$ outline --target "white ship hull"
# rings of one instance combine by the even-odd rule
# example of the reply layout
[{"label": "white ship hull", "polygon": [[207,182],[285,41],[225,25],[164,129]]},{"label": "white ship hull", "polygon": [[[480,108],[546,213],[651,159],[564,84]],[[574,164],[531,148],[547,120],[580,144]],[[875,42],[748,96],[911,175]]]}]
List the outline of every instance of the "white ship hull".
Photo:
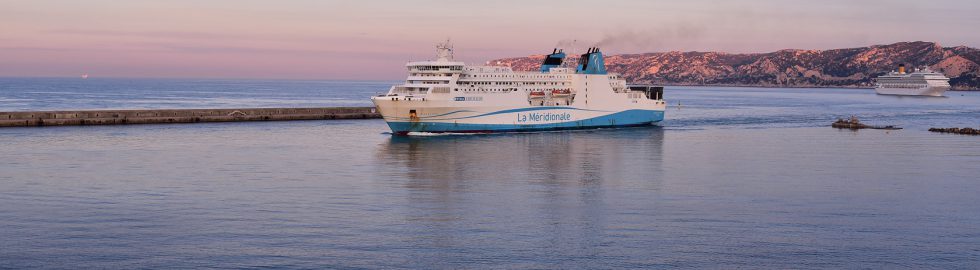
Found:
[{"label": "white ship hull", "polygon": [[930,87],[916,88],[888,88],[880,87],[875,89],[876,93],[882,95],[893,95],[916,96],[933,96],[937,97],[944,96],[945,91],[947,91],[950,87],[935,86]]},{"label": "white ship hull", "polygon": [[666,103],[662,98],[662,87],[627,86],[626,81],[616,74],[606,72],[602,54],[596,47],[581,56],[577,68],[561,67],[565,54],[557,49],[547,57],[539,72],[514,72],[509,67],[491,66],[466,66],[461,62],[453,62],[451,47],[441,43],[437,49],[439,60],[407,63],[409,76],[405,83],[393,86],[388,93],[370,98],[394,134],[403,135],[415,132],[440,133],[478,133],[535,131],[654,125],[663,120]]},{"label": "white ship hull", "polygon": [[[488,133],[580,129],[611,127],[649,126],[661,122],[664,118],[665,103],[652,102],[648,104],[634,104],[630,106],[526,106],[495,106],[488,104],[481,106],[474,104],[469,105],[451,104],[455,101],[430,101],[383,98],[373,98],[373,100],[380,113],[388,124],[394,134],[404,135],[413,132],[452,133]],[[415,116],[409,113],[415,111]]]},{"label": "white ship hull", "polygon": [[897,72],[891,72],[876,79],[875,89],[877,94],[884,95],[925,96],[932,96],[941,97],[950,87],[949,78],[941,73],[931,71],[927,66],[925,69],[916,69],[911,73],[906,73],[904,65],[900,65]]}]

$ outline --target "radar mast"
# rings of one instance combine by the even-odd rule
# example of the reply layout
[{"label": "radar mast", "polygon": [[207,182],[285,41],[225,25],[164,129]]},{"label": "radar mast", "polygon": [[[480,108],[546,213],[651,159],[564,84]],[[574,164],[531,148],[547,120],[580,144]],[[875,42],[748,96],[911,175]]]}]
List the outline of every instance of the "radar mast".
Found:
[{"label": "radar mast", "polygon": [[436,49],[437,59],[436,61],[441,62],[449,62],[453,61],[453,47],[450,40],[448,38],[444,43],[440,43],[436,45]]}]

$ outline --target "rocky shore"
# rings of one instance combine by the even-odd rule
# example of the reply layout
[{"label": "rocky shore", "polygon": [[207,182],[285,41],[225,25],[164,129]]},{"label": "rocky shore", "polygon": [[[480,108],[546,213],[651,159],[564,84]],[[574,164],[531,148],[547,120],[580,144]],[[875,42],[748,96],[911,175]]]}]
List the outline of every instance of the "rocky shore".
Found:
[{"label": "rocky shore", "polygon": [[976,129],[967,127],[963,128],[931,128],[927,131],[933,132],[944,133],[950,133],[968,135],[980,135],[980,129]]},{"label": "rocky shore", "polygon": [[897,130],[902,128],[890,125],[884,126],[874,126],[861,123],[857,117],[851,116],[851,118],[845,119],[838,118],[831,126],[835,128],[844,129],[850,129],[854,130],[861,129],[876,129]]}]

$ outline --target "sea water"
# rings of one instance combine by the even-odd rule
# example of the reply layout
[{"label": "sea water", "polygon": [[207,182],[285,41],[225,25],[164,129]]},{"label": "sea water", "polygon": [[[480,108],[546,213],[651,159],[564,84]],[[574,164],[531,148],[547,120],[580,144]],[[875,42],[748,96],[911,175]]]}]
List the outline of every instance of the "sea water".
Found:
[{"label": "sea water", "polygon": [[[667,120],[657,127],[490,135],[392,136],[382,120],[357,120],[12,128],[0,129],[0,268],[333,268],[346,269],[379,268],[451,269],[466,268],[978,268],[980,263],[980,137],[926,132],[929,127],[980,127],[980,93],[948,92],[946,99],[880,96],[868,89],[813,89],[666,87]],[[391,82],[109,79],[6,79],[0,79],[0,111],[80,109],[334,106],[369,106],[368,96],[384,91]],[[871,124],[901,126],[902,130],[839,130],[828,127],[834,120],[854,115]]]}]

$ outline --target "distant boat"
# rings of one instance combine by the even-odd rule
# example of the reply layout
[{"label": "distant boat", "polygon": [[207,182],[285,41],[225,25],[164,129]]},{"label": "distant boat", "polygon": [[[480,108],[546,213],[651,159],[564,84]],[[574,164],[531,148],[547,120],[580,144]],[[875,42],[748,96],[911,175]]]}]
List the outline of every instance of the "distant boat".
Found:
[{"label": "distant boat", "polygon": [[944,92],[950,89],[949,78],[942,74],[932,71],[927,67],[923,69],[916,69],[911,73],[906,73],[904,65],[900,65],[897,72],[893,71],[876,79],[875,87],[876,93],[883,95],[933,96],[943,96]]},{"label": "distant boat", "polygon": [[81,77],[81,79],[88,79],[89,75],[87,74],[82,74]]}]

